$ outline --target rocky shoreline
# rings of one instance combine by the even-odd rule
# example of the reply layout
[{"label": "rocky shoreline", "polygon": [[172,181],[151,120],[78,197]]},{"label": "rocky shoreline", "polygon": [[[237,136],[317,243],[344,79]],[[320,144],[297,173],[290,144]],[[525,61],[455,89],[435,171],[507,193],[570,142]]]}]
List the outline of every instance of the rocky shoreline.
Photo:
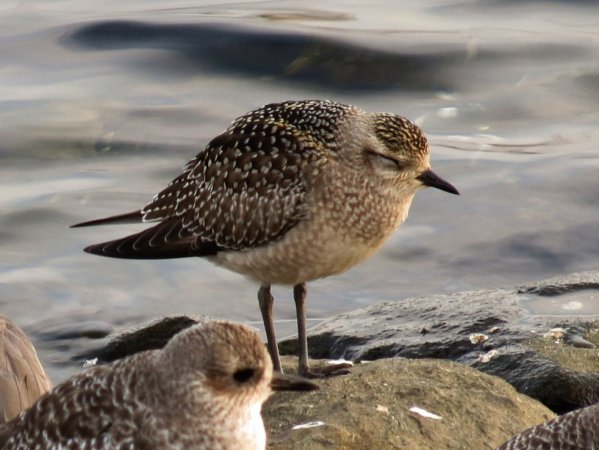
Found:
[{"label": "rocky shoreline", "polygon": [[[264,414],[272,449],[368,448],[443,449],[495,448],[515,434],[560,414],[595,403],[599,398],[599,319],[591,315],[576,315],[576,311],[599,299],[599,273],[585,272],[542,281],[528,286],[467,292],[383,303],[343,314],[322,323],[309,332],[309,347],[316,364],[325,364],[327,359],[345,358],[357,362],[350,374],[321,380],[322,390],[313,393],[276,395],[265,405]],[[161,347],[174,333],[196,321],[188,317],[172,317],[119,337],[94,353],[102,361],[110,361],[146,348]],[[550,303],[558,310],[547,314],[530,314],[530,302]],[[295,354],[297,343],[291,339],[280,344],[283,353]],[[289,355],[285,360],[287,367],[295,367],[295,359]]]},{"label": "rocky shoreline", "polygon": [[[531,285],[512,288],[483,290],[381,303],[340,315],[311,329],[309,335],[309,346],[312,357],[359,361],[398,357],[411,358],[436,358],[452,360],[506,380],[520,392],[538,400],[557,413],[562,413],[595,403],[599,400],[599,316],[577,316],[575,308],[583,308],[585,302],[599,301],[599,273],[585,272],[546,280]],[[522,306],[534,296],[541,301],[552,302],[559,312],[559,296],[568,296],[560,315],[532,315]],[[296,341],[281,342],[280,348],[283,354],[295,354]]]}]

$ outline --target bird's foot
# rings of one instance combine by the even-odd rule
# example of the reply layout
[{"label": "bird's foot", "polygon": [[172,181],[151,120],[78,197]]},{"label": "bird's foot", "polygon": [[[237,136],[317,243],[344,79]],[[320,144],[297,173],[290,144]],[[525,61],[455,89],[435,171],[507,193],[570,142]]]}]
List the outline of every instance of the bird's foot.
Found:
[{"label": "bird's foot", "polygon": [[299,369],[299,374],[304,377],[310,379],[314,379],[325,378],[342,375],[346,375],[351,373],[352,363],[341,363],[337,364],[333,364],[312,369],[308,367]]}]

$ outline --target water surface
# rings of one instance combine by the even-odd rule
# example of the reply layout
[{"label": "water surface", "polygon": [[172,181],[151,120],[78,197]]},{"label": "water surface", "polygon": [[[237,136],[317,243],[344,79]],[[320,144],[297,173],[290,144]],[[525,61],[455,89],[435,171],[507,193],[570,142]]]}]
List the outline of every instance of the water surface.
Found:
[{"label": "water surface", "polygon": [[[461,190],[460,198],[431,190],[418,193],[406,223],[377,256],[343,275],[311,283],[309,290],[309,316],[315,320],[383,300],[516,284],[573,271],[598,269],[599,170],[599,7],[590,1],[482,1],[272,2],[132,1],[51,0],[34,2],[5,1],[0,8],[0,310],[31,334],[55,382],[79,368],[72,356],[97,343],[97,337],[163,314],[199,314],[260,323],[255,284],[201,260],[127,261],[105,259],[82,253],[83,246],[135,232],[140,227],[118,226],[71,230],[69,224],[139,208],[179,172],[184,164],[235,117],[264,103],[297,98],[325,98],[355,104],[365,109],[399,113],[417,121],[431,138],[433,168]],[[295,315],[290,289],[276,288],[276,311],[280,337],[293,332]]]}]

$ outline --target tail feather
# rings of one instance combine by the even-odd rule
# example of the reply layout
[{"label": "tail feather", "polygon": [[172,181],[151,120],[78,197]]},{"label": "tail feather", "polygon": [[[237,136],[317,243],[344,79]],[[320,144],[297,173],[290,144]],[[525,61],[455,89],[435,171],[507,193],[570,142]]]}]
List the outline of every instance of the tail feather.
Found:
[{"label": "tail feather", "polygon": [[143,221],[143,215],[141,210],[139,210],[126,213],[122,214],[99,219],[92,220],[69,226],[72,228],[83,227],[100,225],[113,224],[139,223]]},{"label": "tail feather", "polygon": [[212,242],[197,242],[196,237],[192,236],[176,239],[180,222],[178,218],[173,218],[138,233],[122,238],[85,247],[84,252],[102,256],[126,259],[163,259],[214,255],[223,248]]}]

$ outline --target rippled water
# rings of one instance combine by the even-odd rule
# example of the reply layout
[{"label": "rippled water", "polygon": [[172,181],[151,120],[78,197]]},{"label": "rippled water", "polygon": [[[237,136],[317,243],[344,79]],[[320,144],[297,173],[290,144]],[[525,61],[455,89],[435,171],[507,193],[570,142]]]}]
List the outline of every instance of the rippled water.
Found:
[{"label": "rippled water", "polygon": [[[418,194],[407,222],[378,255],[344,275],[311,283],[309,290],[309,315],[315,319],[383,300],[518,283],[573,271],[599,268],[599,217],[599,8],[593,1],[487,1],[269,2],[212,3],[197,1],[3,1],[0,11],[0,310],[30,332],[55,381],[79,367],[71,358],[98,342],[90,339],[162,314],[193,313],[259,322],[255,285],[201,260],[124,261],[99,258],[81,252],[85,245],[131,233],[136,228],[120,226],[72,230],[68,224],[139,208],[179,172],[183,165],[236,116],[268,102],[301,98],[328,98],[357,105],[365,109],[399,113],[417,121],[431,137],[433,168],[462,191],[461,198],[430,190]],[[294,310],[289,289],[275,289],[279,336],[294,332]]]},{"label": "rippled water", "polygon": [[519,304],[532,315],[577,317],[582,316],[599,316],[599,309],[597,305],[599,298],[596,290],[589,289],[564,294],[557,296],[540,296],[532,294],[524,295]]}]

